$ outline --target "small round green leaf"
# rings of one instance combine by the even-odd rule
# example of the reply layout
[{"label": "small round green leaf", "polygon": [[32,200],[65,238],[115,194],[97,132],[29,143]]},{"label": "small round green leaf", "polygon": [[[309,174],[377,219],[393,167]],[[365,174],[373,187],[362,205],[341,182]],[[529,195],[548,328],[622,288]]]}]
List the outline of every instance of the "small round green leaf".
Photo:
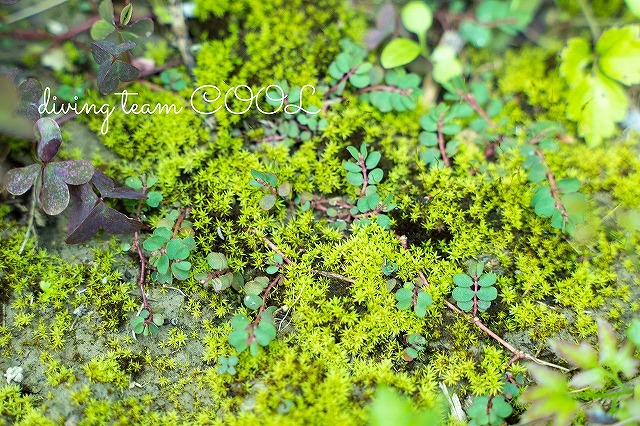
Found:
[{"label": "small round green leaf", "polygon": [[389,69],[405,65],[411,62],[420,55],[421,49],[419,45],[413,40],[402,38],[396,38],[386,45],[382,52],[380,59],[383,67]]}]

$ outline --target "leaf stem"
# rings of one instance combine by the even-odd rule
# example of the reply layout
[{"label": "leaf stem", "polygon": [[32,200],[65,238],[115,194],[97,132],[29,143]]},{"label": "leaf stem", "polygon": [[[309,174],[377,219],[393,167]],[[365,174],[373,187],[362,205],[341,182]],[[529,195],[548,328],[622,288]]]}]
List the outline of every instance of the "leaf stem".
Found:
[{"label": "leaf stem", "polygon": [[577,1],[589,27],[593,40],[594,46],[599,39],[601,34],[598,22],[593,13],[593,10],[585,0],[577,0]]}]

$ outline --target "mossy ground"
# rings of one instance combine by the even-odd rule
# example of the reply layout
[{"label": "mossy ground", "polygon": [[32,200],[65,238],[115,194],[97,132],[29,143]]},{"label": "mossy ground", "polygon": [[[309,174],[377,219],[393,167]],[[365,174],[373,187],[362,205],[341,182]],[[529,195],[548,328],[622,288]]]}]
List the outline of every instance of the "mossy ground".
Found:
[{"label": "mossy ground", "polygon": [[[430,170],[418,160],[419,117],[429,107],[423,105],[413,112],[384,114],[355,97],[329,110],[327,130],[308,141],[291,144],[261,143],[260,128],[249,139],[237,136],[233,129],[257,130],[259,117],[217,113],[212,135],[194,112],[179,117],[113,115],[109,133],[98,138],[111,152],[92,159],[117,179],[144,173],[158,176],[166,205],[189,206],[197,247],[190,259],[196,272],[205,271],[208,252],[223,252],[231,268],[249,279],[262,274],[271,253],[260,237],[267,236],[294,264],[284,271],[285,280],[268,298],[276,308],[277,339],[256,357],[242,352],[235,377],[217,373],[217,357],[236,353],[227,341],[231,317],[238,312],[251,315],[242,303],[242,295],[230,289],[219,294],[192,278],[168,287],[149,285],[148,292],[153,308],[176,323],[163,326],[157,336],[133,338],[128,322],[140,305],[137,259],[119,249],[128,237],[100,238],[85,246],[63,248],[61,232],[39,230],[39,247],[33,239],[19,255],[24,232],[22,214],[6,205],[0,206],[0,299],[3,305],[0,332],[0,371],[19,364],[26,373],[22,384],[0,386],[0,423],[25,425],[178,424],[244,425],[267,424],[364,424],[376,384],[389,384],[411,396],[418,407],[438,405],[440,381],[462,396],[498,393],[506,369],[524,371],[519,362],[509,366],[510,353],[443,304],[453,289],[452,275],[464,271],[469,260],[482,260],[498,277],[499,298],[481,318],[487,325],[518,348],[557,363],[545,344],[550,337],[593,340],[596,316],[608,319],[620,328],[638,312],[640,233],[618,226],[617,217],[637,208],[640,197],[640,161],[636,136],[620,137],[594,150],[573,139],[547,158],[560,177],[579,177],[593,209],[586,224],[570,238],[556,231],[530,208],[532,190],[516,150],[501,153],[489,164],[470,134],[463,133],[453,169]],[[201,48],[195,73],[197,84],[251,84],[259,87],[287,77],[293,84],[315,84],[338,52],[342,36],[360,37],[364,21],[339,1],[255,1],[225,2],[200,0],[200,15],[226,21]],[[356,196],[356,189],[347,183],[342,164],[348,157],[346,146],[367,143],[382,153],[385,176],[378,193],[392,193],[398,205],[390,232],[372,224],[343,234],[318,213],[295,211],[280,199],[270,212],[258,207],[262,193],[248,185],[251,169],[272,172],[298,192],[306,191],[325,196]],[[510,99],[503,114],[514,129],[542,119],[564,120],[563,105],[557,94],[567,88],[547,63],[551,54],[537,47],[510,52],[491,66],[496,69],[495,93]],[[381,269],[385,261],[397,263],[399,281],[413,281],[424,271],[434,300],[424,320],[398,308]],[[159,92],[144,85],[133,85],[140,101],[185,103],[187,93]],[[409,364],[402,359],[406,334],[426,335],[427,351]],[[79,119],[97,133],[104,117]],[[352,283],[318,275],[317,270],[348,276]],[[406,236],[411,251],[403,249],[397,236]],[[163,216],[158,211],[150,215],[152,225]],[[523,84],[533,74],[541,84]],[[40,289],[42,280],[52,284],[47,292]],[[86,312],[76,320],[73,312],[82,307]],[[67,140],[78,134],[69,125]],[[62,228],[55,218],[47,226]]]}]

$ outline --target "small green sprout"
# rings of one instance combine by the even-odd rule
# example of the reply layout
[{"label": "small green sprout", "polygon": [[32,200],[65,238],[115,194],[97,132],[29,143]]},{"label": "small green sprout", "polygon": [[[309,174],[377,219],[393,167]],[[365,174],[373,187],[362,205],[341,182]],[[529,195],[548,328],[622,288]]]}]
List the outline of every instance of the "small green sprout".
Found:
[{"label": "small green sprout", "polygon": [[255,321],[253,323],[245,316],[240,314],[233,317],[231,323],[233,330],[229,336],[228,340],[231,345],[240,353],[249,348],[251,355],[255,357],[258,353],[259,346],[267,347],[276,337],[276,328],[272,311],[276,308],[270,307],[261,312],[257,319],[257,325]]},{"label": "small green sprout", "polygon": [[471,263],[468,274],[461,273],[454,276],[453,280],[456,285],[452,293],[452,297],[456,300],[457,306],[465,312],[469,312],[473,310],[474,317],[478,311],[483,312],[487,310],[490,306],[492,301],[497,298],[497,290],[494,285],[497,278],[495,274],[491,273],[482,274],[484,265],[481,261],[477,263]]},{"label": "small green sprout", "polygon": [[283,265],[283,258],[281,254],[277,253],[275,253],[268,261],[269,265],[266,270],[267,274],[274,274],[278,272],[279,270]]},{"label": "small green sprout", "polygon": [[426,343],[426,339],[418,333],[411,333],[407,338],[407,343],[410,345],[403,351],[403,359],[408,362],[410,362],[417,358],[420,354],[420,353],[424,351]]},{"label": "small green sprout", "polygon": [[152,253],[149,262],[157,270],[152,273],[152,279],[161,283],[170,284],[174,278],[182,281],[188,277],[191,267],[191,263],[186,260],[191,252],[195,247],[195,241],[193,237],[189,236],[182,238],[173,235],[173,233],[170,229],[163,227],[157,227],[151,236],[144,241],[143,248],[147,251]]},{"label": "small green sprout", "polygon": [[423,318],[425,317],[427,308],[432,304],[433,300],[431,295],[423,290],[421,287],[410,282],[406,282],[403,287],[396,291],[395,295],[397,302],[396,307],[401,310],[405,310],[411,307],[413,307],[415,313],[418,317]]},{"label": "small green sprout", "polygon": [[251,170],[251,174],[254,178],[249,181],[249,185],[259,188],[264,191],[269,192],[263,196],[260,201],[260,207],[265,210],[269,210],[275,206],[278,195],[284,198],[291,196],[291,184],[287,183],[283,183],[279,185],[275,174],[267,172],[262,172],[255,170]]},{"label": "small green sprout", "polygon": [[257,310],[262,305],[263,301],[262,297],[258,296],[262,293],[262,291],[266,289],[269,284],[269,279],[263,276],[259,276],[248,282],[244,285],[244,290],[246,294],[243,300],[246,307],[252,310]]},{"label": "small green sprout", "polygon": [[151,314],[148,310],[144,309],[140,311],[140,313],[133,317],[130,322],[131,327],[135,334],[141,334],[144,336],[152,335],[156,335],[159,331],[159,327],[163,325],[164,321],[164,317],[160,314]]},{"label": "small green sprout", "polygon": [[237,365],[239,360],[237,356],[233,355],[228,357],[221,356],[217,359],[219,364],[217,369],[218,373],[223,374],[236,375],[236,370],[235,366]]},{"label": "small green sprout", "polygon": [[468,425],[473,426],[479,426],[484,425],[497,426],[503,424],[504,420],[505,419],[510,416],[513,410],[511,406],[501,394],[497,396],[480,396],[475,398],[472,404],[467,411],[467,413],[471,420],[469,421]]}]

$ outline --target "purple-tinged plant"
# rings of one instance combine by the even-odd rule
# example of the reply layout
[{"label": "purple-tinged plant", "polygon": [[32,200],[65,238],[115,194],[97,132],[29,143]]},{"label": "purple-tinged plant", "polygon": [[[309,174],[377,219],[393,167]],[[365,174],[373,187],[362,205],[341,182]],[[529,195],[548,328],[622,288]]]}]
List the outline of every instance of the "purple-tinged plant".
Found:
[{"label": "purple-tinged plant", "polygon": [[38,200],[44,212],[50,215],[56,215],[62,212],[68,205],[70,201],[70,194],[69,185],[79,185],[86,184],[93,177],[94,169],[90,162],[83,160],[54,162],[53,159],[57,154],[62,142],[61,132],[55,121],[49,118],[43,118],[36,121],[35,130],[38,141],[36,155],[40,162],[25,167],[12,169],[5,175],[5,185],[8,192],[14,195],[22,195],[33,186]]},{"label": "purple-tinged plant", "polygon": [[120,81],[125,82],[131,81],[135,79],[139,76],[139,70],[130,64],[120,59],[121,55],[135,47],[137,43],[131,42],[126,42],[119,45],[106,41],[93,42],[91,48],[93,56],[96,61],[100,66],[98,71],[97,82],[98,88],[101,93],[106,95],[115,91]]},{"label": "purple-tinged plant", "polygon": [[[69,217],[67,238],[65,242],[69,244],[73,244],[85,241],[91,238],[101,229],[113,234],[131,233],[140,229],[142,225],[140,221],[133,219],[105,204],[104,199],[109,198],[142,200],[146,198],[146,194],[138,192],[128,188],[116,187],[114,181],[96,169],[89,183],[71,188],[71,192],[73,203]],[[94,188],[99,192],[100,196],[96,195]]]}]

